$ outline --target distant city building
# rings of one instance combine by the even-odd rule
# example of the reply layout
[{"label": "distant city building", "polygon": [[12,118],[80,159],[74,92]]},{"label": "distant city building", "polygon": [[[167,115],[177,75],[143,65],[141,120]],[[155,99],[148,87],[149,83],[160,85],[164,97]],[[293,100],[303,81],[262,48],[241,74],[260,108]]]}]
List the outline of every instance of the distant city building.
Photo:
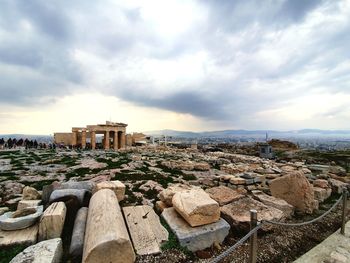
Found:
[{"label": "distant city building", "polygon": [[259,145],[259,155],[261,158],[272,159],[274,156],[272,148],[272,146],[267,143],[262,143],[260,144]]}]

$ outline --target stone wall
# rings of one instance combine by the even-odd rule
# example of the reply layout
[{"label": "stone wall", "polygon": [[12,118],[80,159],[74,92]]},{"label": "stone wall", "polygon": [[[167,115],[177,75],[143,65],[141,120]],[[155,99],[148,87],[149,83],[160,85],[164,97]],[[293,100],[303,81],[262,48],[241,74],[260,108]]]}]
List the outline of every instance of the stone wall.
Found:
[{"label": "stone wall", "polygon": [[73,139],[73,133],[54,133],[54,142],[57,144],[72,145]]}]

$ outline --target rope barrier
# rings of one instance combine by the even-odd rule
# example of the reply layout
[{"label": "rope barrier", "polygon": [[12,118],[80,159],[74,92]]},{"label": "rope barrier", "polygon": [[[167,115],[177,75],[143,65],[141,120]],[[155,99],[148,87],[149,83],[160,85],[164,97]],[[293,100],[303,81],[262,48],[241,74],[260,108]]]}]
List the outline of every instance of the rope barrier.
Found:
[{"label": "rope barrier", "polygon": [[209,262],[212,263],[216,263],[220,261],[227,256],[233,252],[236,248],[244,243],[247,239],[261,228],[263,224],[259,223],[258,225],[249,232],[241,239],[236,243],[228,249],[219,255],[211,261]]},{"label": "rope barrier", "polygon": [[286,223],[267,220],[266,220],[259,222],[257,226],[249,232],[242,238],[236,243],[225,251],[209,262],[211,263],[217,263],[226,257],[234,251],[237,247],[241,245],[256,232],[265,224],[271,224],[285,226],[302,226],[310,224],[320,220],[321,219],[327,215],[340,203],[343,198],[342,194],[339,199],[333,204],[331,208],[324,213],[318,217],[309,221],[304,222],[300,223]]}]

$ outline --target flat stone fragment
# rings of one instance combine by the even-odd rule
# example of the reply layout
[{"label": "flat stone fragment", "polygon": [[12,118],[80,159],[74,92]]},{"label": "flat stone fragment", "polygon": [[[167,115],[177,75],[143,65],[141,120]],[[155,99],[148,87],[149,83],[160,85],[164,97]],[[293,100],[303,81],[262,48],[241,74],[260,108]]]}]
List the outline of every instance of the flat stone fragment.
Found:
[{"label": "flat stone fragment", "polygon": [[145,205],[140,206],[131,206],[123,208],[124,215],[129,231],[133,244],[137,254],[140,255],[156,254],[161,252],[161,244],[168,240],[168,233],[166,229],[161,225],[158,215],[154,211],[152,207]]},{"label": "flat stone fragment", "polygon": [[116,195],[119,202],[125,199],[125,185],[121,182],[117,180],[114,181],[104,181],[96,184],[96,186],[94,190],[94,193],[102,189],[110,189],[115,192]]},{"label": "flat stone fragment", "polygon": [[32,208],[34,213],[18,217],[14,217],[13,218],[14,214],[25,210],[18,210],[15,212],[8,212],[0,216],[0,229],[10,231],[24,229],[29,227],[35,224],[36,223],[43,212],[43,206],[37,206],[39,207]]},{"label": "flat stone fragment", "polygon": [[220,213],[219,204],[208,195],[204,190],[200,189],[192,189],[192,190],[180,192],[176,193],[173,197],[173,205],[176,210],[192,227],[199,226],[216,222],[220,219]]},{"label": "flat stone fragment", "polygon": [[[241,230],[245,231],[249,230],[250,218],[250,210],[252,209],[257,210],[258,221],[265,220],[276,221],[280,221],[284,219],[284,215],[282,211],[278,209],[268,206],[264,205],[264,204],[249,197],[247,197],[239,200],[226,205],[220,208],[222,217],[233,227],[237,230]],[[269,225],[266,225],[262,228],[266,230],[272,227]]]},{"label": "flat stone fragment", "polygon": [[286,202],[285,200],[268,195],[263,192],[259,190],[253,190],[252,193],[254,197],[255,198],[264,204],[268,206],[276,208],[282,211],[283,212],[285,217],[288,218],[292,216],[294,212],[294,207]]},{"label": "flat stone fragment", "polygon": [[91,196],[91,192],[87,191],[89,190],[81,189],[57,189],[59,190],[54,190],[51,194],[49,199],[49,203],[57,202],[59,200],[66,200],[67,197],[71,196],[75,196],[79,202],[79,205],[82,206],[88,206]]},{"label": "flat stone fragment", "polygon": [[246,180],[242,178],[236,177],[231,177],[229,181],[230,181],[231,184],[238,185],[242,185],[246,184]]},{"label": "flat stone fragment", "polygon": [[60,263],[62,256],[63,252],[62,245],[62,241],[59,237],[54,239],[52,239],[40,242],[25,249],[11,260],[10,263]]},{"label": "flat stone fragment", "polygon": [[225,186],[217,186],[219,187],[215,187],[207,189],[206,191],[212,199],[218,202],[220,206],[227,204],[233,201],[239,200],[239,199],[244,197],[244,195],[243,195],[237,191]]},{"label": "flat stone fragment", "polygon": [[34,200],[41,199],[41,194],[34,188],[29,186],[25,186],[27,187],[24,187],[23,192],[23,200]]},{"label": "flat stone fragment", "polygon": [[81,262],[81,257],[82,259],[84,241],[86,224],[87,219],[88,209],[87,207],[81,207],[77,213],[74,224],[72,235],[71,242],[69,250],[69,254],[73,262]]},{"label": "flat stone fragment", "polygon": [[40,200],[22,200],[18,203],[17,208],[17,210],[19,210],[30,207],[35,207],[41,205],[42,201]]},{"label": "flat stone fragment", "polygon": [[86,181],[72,182],[68,181],[68,182],[61,183],[57,188],[58,189],[75,189],[86,190],[92,192],[96,185],[95,183],[90,181]]},{"label": "flat stone fragment", "polygon": [[56,238],[60,237],[62,232],[65,220],[67,210],[65,205],[64,202],[56,202],[54,203],[53,203],[45,210],[43,215],[40,221],[39,228],[39,233],[38,238],[40,241],[48,239]]},{"label": "flat stone fragment", "polygon": [[33,244],[37,242],[38,226],[38,224],[36,224],[32,226],[24,229],[11,231],[6,231],[0,230],[0,246],[20,245],[24,244],[29,245]]},{"label": "flat stone fragment", "polygon": [[185,247],[193,252],[207,248],[211,246],[215,243],[222,243],[227,235],[229,234],[230,226],[224,219],[220,218],[220,220],[214,223],[202,226],[192,227],[178,214],[174,208],[166,208],[161,215],[175,234],[181,246]]},{"label": "flat stone fragment", "polygon": [[160,200],[166,204],[167,206],[171,207],[173,206],[172,201],[172,199],[175,194],[175,193],[193,189],[193,188],[197,188],[198,190],[198,187],[184,184],[174,184],[167,187],[167,188],[160,192],[159,196]]}]

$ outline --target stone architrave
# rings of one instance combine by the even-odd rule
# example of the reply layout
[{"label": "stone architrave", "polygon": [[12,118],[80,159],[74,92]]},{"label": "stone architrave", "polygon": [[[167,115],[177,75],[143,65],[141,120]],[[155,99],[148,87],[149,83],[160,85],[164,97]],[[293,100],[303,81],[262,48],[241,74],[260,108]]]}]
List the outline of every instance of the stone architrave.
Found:
[{"label": "stone architrave", "polygon": [[90,201],[86,226],[82,263],[110,262],[117,263],[130,263],[135,261],[135,255],[124,220],[116,195],[111,189],[102,189],[93,195]]},{"label": "stone architrave", "polygon": [[286,201],[295,207],[298,212],[307,213],[311,214],[315,208],[314,195],[313,187],[303,173],[299,171],[297,171],[272,180],[269,184],[272,196],[282,199]]},{"label": "stone architrave", "polygon": [[52,239],[40,242],[25,249],[11,260],[10,263],[24,263],[28,262],[37,263],[60,263],[63,253],[62,241],[61,238]]},{"label": "stone architrave", "polygon": [[216,222],[220,219],[220,211],[219,204],[208,195],[204,190],[200,189],[192,189],[192,190],[181,192],[176,193],[173,197],[172,201],[173,205],[176,210],[192,227],[199,226]]},{"label": "stone architrave", "polygon": [[57,203],[52,203],[44,212],[40,221],[39,228],[39,233],[38,237],[39,241],[55,238],[61,237],[61,235],[64,225],[67,210],[64,202],[55,202]]},{"label": "stone architrave", "polygon": [[74,224],[72,235],[71,242],[69,250],[69,254],[73,262],[81,262],[83,251],[85,232],[87,217],[88,212],[88,208],[86,207],[81,207],[77,213]]},{"label": "stone architrave", "polygon": [[116,195],[119,202],[125,199],[125,185],[121,182],[117,180],[114,181],[104,181],[96,184],[96,186],[94,190],[94,193],[102,189],[111,189]]},{"label": "stone architrave", "polygon": [[216,222],[211,224],[195,227],[191,227],[176,211],[173,207],[169,208],[166,208],[161,215],[163,219],[167,222],[172,231],[176,236],[181,246],[185,247],[193,252],[205,249],[211,246],[216,243],[222,243],[227,235],[229,234],[230,226],[223,218]]}]

